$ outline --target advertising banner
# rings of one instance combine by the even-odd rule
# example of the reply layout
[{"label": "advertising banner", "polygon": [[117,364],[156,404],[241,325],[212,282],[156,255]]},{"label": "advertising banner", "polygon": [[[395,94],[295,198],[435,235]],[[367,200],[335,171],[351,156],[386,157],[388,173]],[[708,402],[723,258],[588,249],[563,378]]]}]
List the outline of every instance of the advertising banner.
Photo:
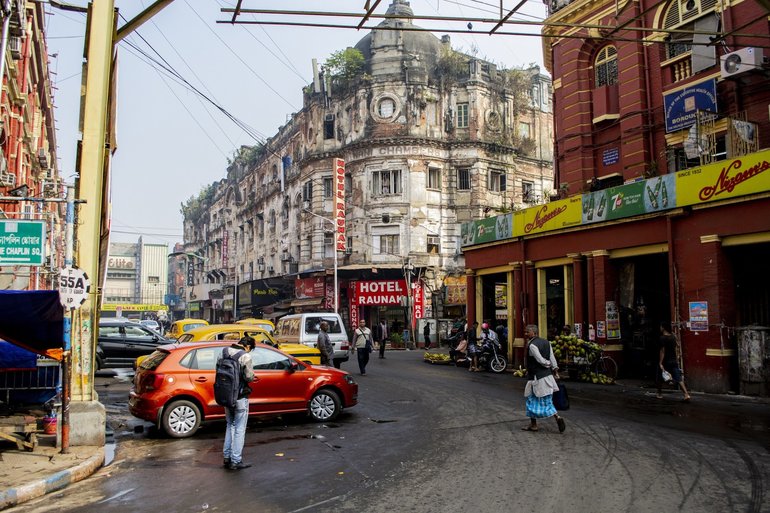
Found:
[{"label": "advertising banner", "polygon": [[357,305],[376,305],[380,306],[387,305],[400,305],[403,297],[406,295],[407,289],[405,280],[376,280],[374,281],[358,281],[353,284],[354,293],[352,294],[351,303]]},{"label": "advertising banner", "polygon": [[580,195],[569,198],[548,203],[538,207],[527,209],[523,211],[523,234],[527,235],[581,224],[582,203],[582,199]]},{"label": "advertising banner", "polygon": [[605,310],[606,320],[606,339],[619,339],[621,336],[620,327],[619,312],[615,301],[607,301]]},{"label": "advertising banner", "polygon": [[335,237],[336,252],[345,252],[347,243],[346,236],[346,230],[345,191],[345,162],[341,159],[334,159],[334,175],[333,179],[334,193],[334,221],[336,226]]},{"label": "advertising banner", "polygon": [[666,175],[646,180],[627,184],[582,195],[582,223],[586,224],[629,217],[656,211],[673,208],[676,200],[675,183],[675,175]]},{"label": "advertising banner", "polygon": [[513,236],[513,223],[512,214],[504,214],[504,215],[486,218],[462,224],[461,229],[461,245],[463,246],[486,243],[509,238]]},{"label": "advertising banner", "polygon": [[676,205],[681,206],[726,199],[770,190],[770,149],[761,152],[685,170],[676,173]]},{"label": "advertising banner", "polygon": [[326,282],[325,277],[321,276],[322,277],[298,278],[295,281],[295,298],[309,298],[324,297],[326,294]]},{"label": "advertising banner", "polygon": [[463,305],[467,303],[466,293],[467,287],[467,278],[463,276],[456,277],[452,276],[448,276],[444,279],[445,293],[444,304],[449,306],[454,305]]},{"label": "advertising banner", "polygon": [[350,321],[351,327],[357,325],[359,319],[359,315],[357,297],[356,292],[355,292],[358,287],[358,281],[351,281],[349,285],[350,289],[350,305],[349,303]]}]

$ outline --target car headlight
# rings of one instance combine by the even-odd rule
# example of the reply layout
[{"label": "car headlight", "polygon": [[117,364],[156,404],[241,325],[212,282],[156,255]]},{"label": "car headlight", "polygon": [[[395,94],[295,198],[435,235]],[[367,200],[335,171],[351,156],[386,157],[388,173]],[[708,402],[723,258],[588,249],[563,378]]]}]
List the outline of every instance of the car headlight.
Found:
[{"label": "car headlight", "polygon": [[355,384],[355,382],[353,378],[353,376],[348,374],[349,375],[345,375],[344,378],[346,382],[347,383],[353,385],[351,384]]}]

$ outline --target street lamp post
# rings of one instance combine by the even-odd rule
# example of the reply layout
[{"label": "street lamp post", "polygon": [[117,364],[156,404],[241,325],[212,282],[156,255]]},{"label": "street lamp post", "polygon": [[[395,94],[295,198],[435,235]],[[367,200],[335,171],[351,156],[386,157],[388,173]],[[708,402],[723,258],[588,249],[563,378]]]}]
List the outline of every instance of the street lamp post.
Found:
[{"label": "street lamp post", "polygon": [[[338,314],[339,300],[338,275],[338,253],[335,245],[333,245],[334,269],[334,312]],[[303,206],[303,211],[311,215],[331,224],[333,230],[337,227],[333,220],[315,213],[309,209],[309,203],[307,200]]]}]

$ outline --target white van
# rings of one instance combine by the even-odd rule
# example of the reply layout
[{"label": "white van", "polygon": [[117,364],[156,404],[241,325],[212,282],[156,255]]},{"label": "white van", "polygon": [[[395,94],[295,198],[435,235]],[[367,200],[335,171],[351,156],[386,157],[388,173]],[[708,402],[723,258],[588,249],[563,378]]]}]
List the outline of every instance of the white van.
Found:
[{"label": "white van", "polygon": [[346,330],[338,313],[305,313],[288,315],[279,319],[275,329],[274,336],[279,343],[300,343],[312,347],[316,347],[321,322],[326,321],[329,325],[328,335],[334,347],[334,356],[333,363],[336,368],[340,368],[341,363],[349,360],[350,345]]}]

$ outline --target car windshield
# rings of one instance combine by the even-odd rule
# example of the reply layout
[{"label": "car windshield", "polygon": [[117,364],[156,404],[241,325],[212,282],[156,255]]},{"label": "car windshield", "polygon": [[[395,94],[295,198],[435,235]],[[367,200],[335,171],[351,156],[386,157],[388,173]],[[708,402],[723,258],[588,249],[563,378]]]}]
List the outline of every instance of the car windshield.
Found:
[{"label": "car windshield", "polygon": [[190,323],[183,326],[183,331],[186,332],[199,327],[204,326],[207,324],[199,323]]},{"label": "car windshield", "polygon": [[189,334],[183,334],[176,340],[180,343],[192,341],[193,337],[193,335]]}]

